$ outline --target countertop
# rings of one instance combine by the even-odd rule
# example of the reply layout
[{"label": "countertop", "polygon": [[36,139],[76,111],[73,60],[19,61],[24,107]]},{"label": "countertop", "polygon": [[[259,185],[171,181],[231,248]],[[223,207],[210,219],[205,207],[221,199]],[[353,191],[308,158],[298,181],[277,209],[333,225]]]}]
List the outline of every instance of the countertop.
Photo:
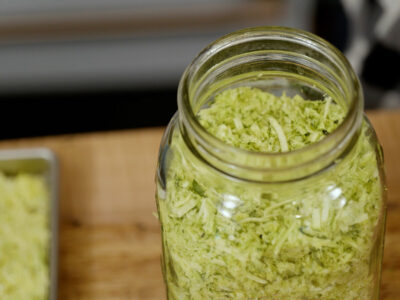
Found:
[{"label": "countertop", "polygon": [[[157,154],[163,128],[129,130],[2,141],[0,143],[0,149],[28,147],[48,147],[55,151],[60,161],[60,230],[59,300],[89,300],[166,299],[160,266],[160,256],[161,252],[159,223],[152,213],[156,210],[154,196],[154,182]],[[388,190],[388,211],[383,270],[381,299],[400,299],[400,110],[395,111],[376,111],[367,113],[376,130],[384,151]]]}]

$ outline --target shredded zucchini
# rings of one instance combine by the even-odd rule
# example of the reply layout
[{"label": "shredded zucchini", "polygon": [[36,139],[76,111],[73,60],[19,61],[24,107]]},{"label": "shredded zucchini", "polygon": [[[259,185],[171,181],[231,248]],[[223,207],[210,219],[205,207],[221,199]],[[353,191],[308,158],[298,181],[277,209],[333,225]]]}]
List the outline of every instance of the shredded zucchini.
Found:
[{"label": "shredded zucchini", "polygon": [[216,96],[214,102],[207,108],[200,111],[198,115],[201,123],[210,133],[227,143],[239,148],[260,152],[284,152],[299,149],[318,141],[331,132],[342,122],[346,112],[342,106],[333,103],[330,97],[321,101],[306,101],[298,95],[291,98],[284,95],[278,97],[255,88],[241,87],[226,90]]},{"label": "shredded zucchini", "polygon": [[[164,274],[170,299],[289,299],[297,300],[370,299],[377,275],[373,260],[380,258],[371,256],[374,247],[378,244],[376,230],[382,210],[381,187],[375,152],[367,134],[368,125],[364,123],[361,135],[351,152],[332,168],[303,180],[289,183],[272,183],[260,184],[230,180],[197,159],[187,147],[177,129],[173,133],[166,177],[166,188],[158,186],[158,212],[162,226],[164,259]],[[329,98],[318,101],[308,101],[299,96],[289,97],[284,95],[278,97],[254,88],[241,87],[224,91],[216,96],[212,104],[198,113],[198,119],[205,129],[223,141],[236,147],[259,152],[281,152],[299,149],[320,140],[340,125],[346,114],[345,109]]]},{"label": "shredded zucchini", "polygon": [[33,175],[21,174],[9,178],[0,172],[0,299],[15,300],[48,300],[49,283],[48,250],[49,240],[48,219],[49,201],[46,187],[42,177]]}]

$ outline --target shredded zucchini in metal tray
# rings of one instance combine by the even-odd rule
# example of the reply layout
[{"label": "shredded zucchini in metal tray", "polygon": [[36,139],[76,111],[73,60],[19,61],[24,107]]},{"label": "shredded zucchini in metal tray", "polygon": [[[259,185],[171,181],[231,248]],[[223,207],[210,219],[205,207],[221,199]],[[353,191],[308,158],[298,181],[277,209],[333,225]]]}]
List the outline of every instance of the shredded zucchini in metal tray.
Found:
[{"label": "shredded zucchini in metal tray", "polygon": [[0,299],[13,300],[47,300],[49,288],[49,227],[49,197],[44,180],[41,176],[22,174],[14,176],[6,176],[0,172]]}]

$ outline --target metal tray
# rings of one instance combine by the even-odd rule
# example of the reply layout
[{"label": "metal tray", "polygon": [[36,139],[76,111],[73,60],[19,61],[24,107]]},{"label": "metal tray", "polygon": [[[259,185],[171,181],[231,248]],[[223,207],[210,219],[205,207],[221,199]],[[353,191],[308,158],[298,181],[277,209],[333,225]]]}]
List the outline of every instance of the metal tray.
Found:
[{"label": "metal tray", "polygon": [[0,150],[0,171],[10,175],[22,172],[36,174],[41,174],[45,177],[48,187],[50,198],[50,213],[49,220],[51,236],[50,240],[49,267],[50,275],[49,273],[50,282],[49,300],[57,300],[58,270],[58,163],[55,155],[51,150],[44,148],[33,148],[31,149]]}]

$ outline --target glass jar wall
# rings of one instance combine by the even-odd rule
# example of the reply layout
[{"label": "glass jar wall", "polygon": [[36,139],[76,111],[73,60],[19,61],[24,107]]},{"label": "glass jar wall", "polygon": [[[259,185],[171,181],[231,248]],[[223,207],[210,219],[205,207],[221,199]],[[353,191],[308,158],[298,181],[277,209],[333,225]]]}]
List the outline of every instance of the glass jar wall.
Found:
[{"label": "glass jar wall", "polygon": [[[309,33],[281,27],[264,27],[243,30],[223,37],[204,49],[183,74],[178,91],[178,112],[172,119],[164,135],[160,149],[156,197],[162,232],[163,258],[163,271],[169,299],[378,299],[386,207],[381,149],[371,126],[363,114],[363,100],[358,80],[343,55],[327,42]],[[238,87],[252,87],[276,95],[300,96],[305,99],[316,101],[327,98],[332,105],[340,105],[347,113],[337,128],[319,141],[298,150],[273,153],[250,151],[232,146],[210,134],[200,123],[198,118],[200,110],[210,107],[219,93]]]}]

